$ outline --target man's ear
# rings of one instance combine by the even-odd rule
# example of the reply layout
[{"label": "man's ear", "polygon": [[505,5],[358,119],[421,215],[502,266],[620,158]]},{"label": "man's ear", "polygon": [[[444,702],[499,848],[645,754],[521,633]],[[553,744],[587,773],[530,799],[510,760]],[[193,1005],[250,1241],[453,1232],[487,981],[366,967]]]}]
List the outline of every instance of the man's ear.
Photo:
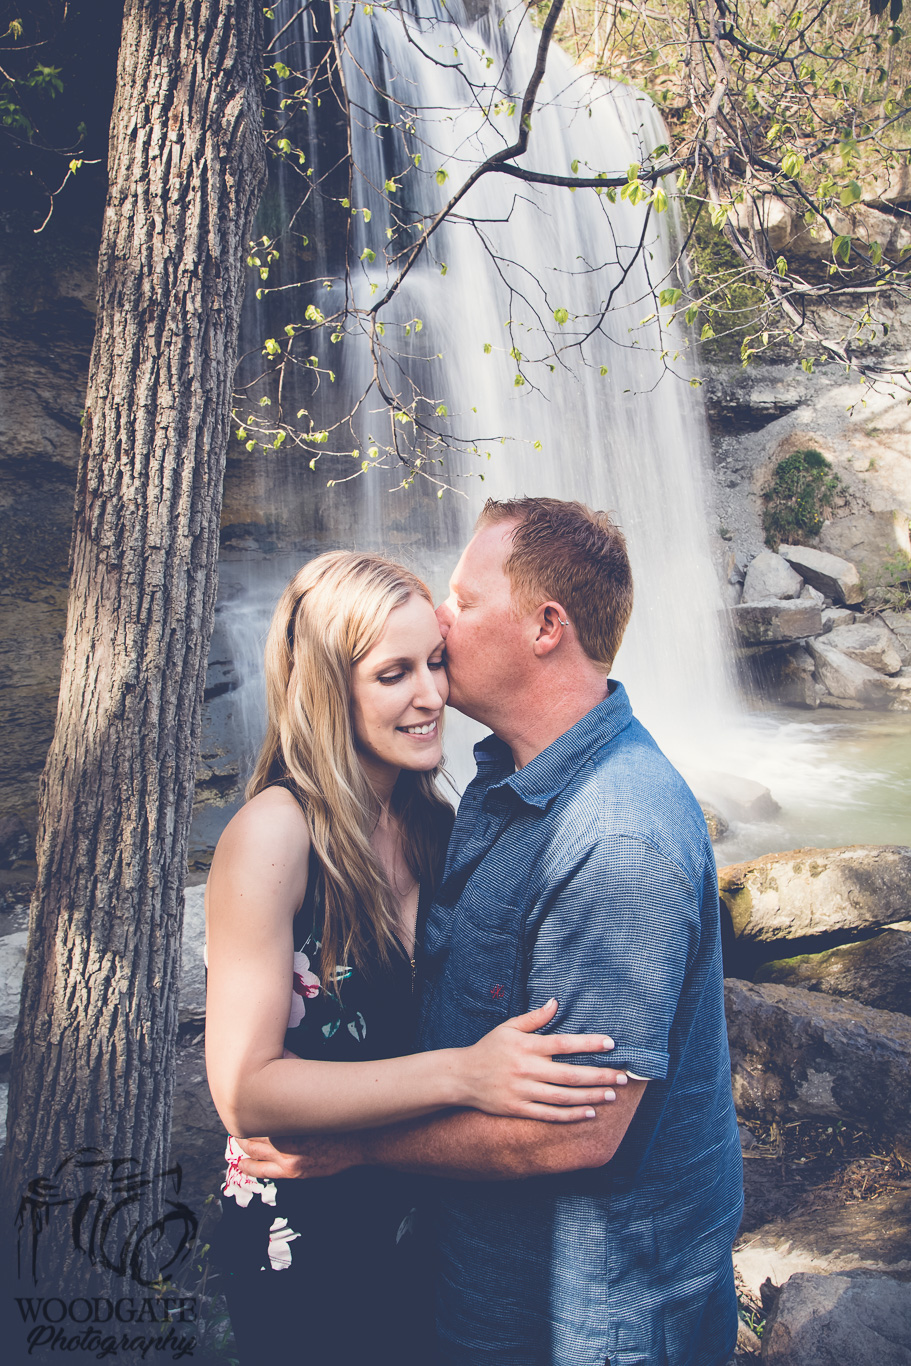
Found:
[{"label": "man's ear", "polygon": [[533,643],[533,649],[536,656],[541,657],[549,655],[560,643],[569,625],[566,610],[557,602],[553,601],[540,605],[536,614],[537,634]]}]

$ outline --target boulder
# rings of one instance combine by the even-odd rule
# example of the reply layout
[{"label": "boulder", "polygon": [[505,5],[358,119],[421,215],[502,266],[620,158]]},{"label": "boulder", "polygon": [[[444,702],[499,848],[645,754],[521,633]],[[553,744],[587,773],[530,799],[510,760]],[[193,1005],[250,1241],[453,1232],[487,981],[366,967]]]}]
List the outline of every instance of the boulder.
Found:
[{"label": "boulder", "polygon": [[833,608],[822,609],[822,618],[824,631],[830,631],[835,628],[854,624],[856,620],[856,614],[847,608]]},{"label": "boulder", "polygon": [[911,1016],[869,1008],[858,1003],[792,987],[770,984],[754,985],[733,977],[725,980],[725,998],[735,1103],[739,1118],[784,1121],[818,1120],[839,1121],[889,1139],[901,1137],[911,1131]]},{"label": "boulder", "polygon": [[767,549],[760,552],[750,563],[745,576],[741,601],[745,603],[757,603],[775,599],[796,599],[800,594],[804,581],[779,554]]},{"label": "boulder", "polygon": [[719,873],[720,896],[730,912],[735,934],[746,944],[778,944],[789,940],[839,932],[849,939],[858,931],[882,928],[908,918],[911,907],[911,849],[903,846],[859,846],[831,849],[806,849],[770,855],[722,868]]},{"label": "boulder", "polygon": [[782,545],[778,548],[780,555],[810,584],[835,602],[850,606],[860,603],[864,597],[859,575],[855,565],[847,560],[810,547]]},{"label": "boulder", "polygon": [[182,939],[179,1008],[179,1020],[182,1024],[195,1020],[202,1022],[205,1018],[206,984],[204,956],[205,934],[205,911],[204,907],[205,885],[184,888],[184,917]]},{"label": "boulder", "polygon": [[885,1273],[902,1279],[911,1277],[911,1190],[893,1191],[846,1205],[842,1200],[822,1199],[821,1206],[774,1220],[740,1235],[734,1249],[734,1265],[750,1296],[758,1301],[764,1281],[780,1287],[794,1274]]},{"label": "boulder", "polygon": [[902,666],[902,659],[896,647],[895,639],[888,627],[877,624],[857,624],[835,627],[827,634],[826,645],[837,649],[849,657],[881,673],[888,675],[898,674]]},{"label": "boulder", "polygon": [[812,602],[819,606],[822,612],[825,610],[826,599],[823,594],[809,584],[804,584],[799,596],[800,600]]},{"label": "boulder", "polygon": [[710,804],[702,801],[701,807],[710,838],[713,843],[719,840],[728,832],[729,824],[725,817]]},{"label": "boulder", "polygon": [[0,938],[0,1055],[10,1053],[19,1016],[19,1001],[24,970],[27,942],[27,930],[19,930]]},{"label": "boulder", "polygon": [[832,696],[845,699],[860,706],[888,706],[881,684],[884,678],[877,671],[845,654],[830,643],[831,631],[825,637],[808,641],[808,648],[813,659],[817,679]]},{"label": "boulder", "polygon": [[820,609],[816,604],[794,599],[785,601],[778,600],[761,603],[742,603],[727,610],[738,636],[747,644],[786,642],[821,634],[823,629]]},{"label": "boulder", "polygon": [[860,512],[824,523],[818,538],[819,548],[847,560],[856,565],[868,586],[874,581],[892,577],[886,571],[886,567],[894,563],[900,552],[911,553],[909,538],[909,520],[907,512],[896,510]]},{"label": "boulder", "polygon": [[883,622],[891,630],[895,646],[901,657],[903,666],[911,665],[911,611],[898,612],[891,610],[885,610],[880,614]]},{"label": "boulder", "polygon": [[808,650],[802,644],[793,644],[780,654],[784,657],[780,660],[777,687],[778,700],[788,704],[808,707],[814,709],[819,705],[814,676],[814,661]]},{"label": "boulder", "polygon": [[746,821],[759,821],[769,819],[781,810],[768,788],[758,782],[735,775],[716,771],[701,771],[692,775],[691,787],[705,793],[710,805],[718,807],[729,818]]},{"label": "boulder", "polygon": [[911,711],[911,667],[906,667],[901,670],[899,674],[893,677],[882,677],[873,694],[877,705],[885,706],[887,710],[900,711]]},{"label": "boulder", "polygon": [[754,977],[756,983],[775,983],[852,999],[874,1009],[911,1014],[911,930],[891,928],[871,939],[842,946],[819,953],[771,961],[761,965]]},{"label": "boulder", "polygon": [[767,1320],[762,1341],[762,1362],[775,1366],[911,1366],[911,1286],[886,1276],[859,1274],[843,1276],[796,1274],[785,1283]]}]

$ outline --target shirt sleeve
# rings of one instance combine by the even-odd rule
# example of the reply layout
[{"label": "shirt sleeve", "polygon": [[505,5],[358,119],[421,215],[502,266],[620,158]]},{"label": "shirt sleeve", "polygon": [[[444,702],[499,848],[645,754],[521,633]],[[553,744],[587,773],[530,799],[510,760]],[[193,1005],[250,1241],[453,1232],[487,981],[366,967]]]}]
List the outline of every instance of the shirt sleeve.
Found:
[{"label": "shirt sleeve", "polygon": [[647,841],[628,836],[602,837],[588,850],[539,909],[535,922],[529,922],[530,937],[528,999],[530,1010],[556,996],[560,1007],[549,1032],[608,1033],[617,1045],[609,1055],[577,1055],[575,1062],[630,1068],[639,1078],[657,1080],[667,1077],[671,1031],[687,968],[697,952],[700,932],[699,892],[681,869]]}]

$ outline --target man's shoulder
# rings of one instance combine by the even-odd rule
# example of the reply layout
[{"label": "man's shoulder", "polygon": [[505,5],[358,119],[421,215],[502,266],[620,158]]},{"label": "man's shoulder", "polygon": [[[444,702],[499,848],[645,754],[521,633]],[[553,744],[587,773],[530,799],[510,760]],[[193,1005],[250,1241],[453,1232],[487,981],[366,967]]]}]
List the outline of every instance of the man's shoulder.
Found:
[{"label": "man's shoulder", "polygon": [[691,789],[645,728],[634,718],[622,733],[592,752],[564,789],[561,815],[573,821],[586,839],[593,842],[608,838],[621,838],[649,844],[670,859],[692,869],[702,866],[711,848],[702,811]]}]

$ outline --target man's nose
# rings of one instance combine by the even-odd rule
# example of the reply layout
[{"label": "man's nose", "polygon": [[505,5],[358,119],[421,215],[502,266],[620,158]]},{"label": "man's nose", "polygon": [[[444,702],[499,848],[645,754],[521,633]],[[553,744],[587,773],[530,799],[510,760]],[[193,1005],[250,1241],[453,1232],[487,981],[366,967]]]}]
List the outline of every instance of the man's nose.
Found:
[{"label": "man's nose", "polygon": [[447,600],[436,609],[436,615],[441,635],[445,641],[454,618]]}]

